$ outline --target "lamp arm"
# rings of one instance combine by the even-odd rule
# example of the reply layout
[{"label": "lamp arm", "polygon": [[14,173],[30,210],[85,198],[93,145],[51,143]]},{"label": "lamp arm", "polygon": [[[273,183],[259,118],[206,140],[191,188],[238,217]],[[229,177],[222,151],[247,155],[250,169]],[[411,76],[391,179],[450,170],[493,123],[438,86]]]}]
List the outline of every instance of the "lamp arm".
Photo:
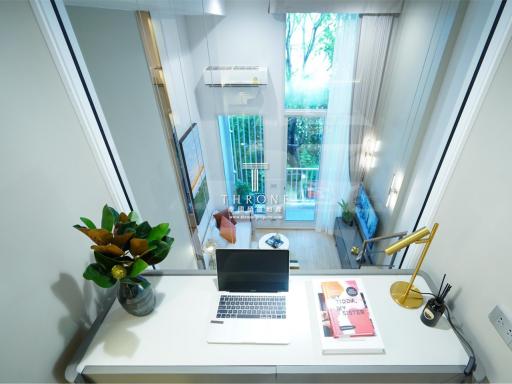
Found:
[{"label": "lamp arm", "polygon": [[402,304],[406,300],[412,287],[416,277],[420,269],[434,237],[438,228],[438,223],[435,223],[432,228],[430,236],[426,240],[420,257],[418,261],[413,274],[410,280],[405,292],[401,300]]},{"label": "lamp arm", "polygon": [[[363,240],[362,248],[361,257],[364,257],[366,250],[367,245],[374,242],[378,241],[398,237],[396,238],[401,239],[407,234],[406,230],[401,232],[394,233],[392,234],[384,235],[368,239]],[[395,252],[393,256],[394,258],[398,252]]]}]

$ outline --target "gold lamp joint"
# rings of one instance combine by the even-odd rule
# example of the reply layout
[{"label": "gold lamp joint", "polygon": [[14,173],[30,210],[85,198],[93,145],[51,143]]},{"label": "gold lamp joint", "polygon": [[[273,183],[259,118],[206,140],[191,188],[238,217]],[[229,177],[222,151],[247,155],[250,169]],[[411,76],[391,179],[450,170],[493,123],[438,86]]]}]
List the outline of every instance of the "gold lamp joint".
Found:
[{"label": "gold lamp joint", "polygon": [[412,244],[425,244],[420,257],[417,263],[413,274],[409,282],[400,281],[394,282],[390,288],[390,293],[395,302],[405,308],[419,308],[423,303],[423,297],[418,290],[413,284],[428,251],[439,225],[438,223],[435,223],[430,231],[426,226],[414,232],[391,245],[384,250],[386,254],[391,255]]}]

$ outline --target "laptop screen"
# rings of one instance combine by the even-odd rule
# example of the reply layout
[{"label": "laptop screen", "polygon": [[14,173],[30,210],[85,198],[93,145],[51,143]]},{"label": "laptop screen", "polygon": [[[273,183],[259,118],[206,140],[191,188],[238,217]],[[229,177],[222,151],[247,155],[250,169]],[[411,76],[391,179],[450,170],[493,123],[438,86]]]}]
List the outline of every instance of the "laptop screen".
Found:
[{"label": "laptop screen", "polygon": [[250,292],[269,292],[288,291],[289,269],[289,250],[283,250],[236,249],[217,249],[216,252],[218,281],[219,291],[225,291]]}]

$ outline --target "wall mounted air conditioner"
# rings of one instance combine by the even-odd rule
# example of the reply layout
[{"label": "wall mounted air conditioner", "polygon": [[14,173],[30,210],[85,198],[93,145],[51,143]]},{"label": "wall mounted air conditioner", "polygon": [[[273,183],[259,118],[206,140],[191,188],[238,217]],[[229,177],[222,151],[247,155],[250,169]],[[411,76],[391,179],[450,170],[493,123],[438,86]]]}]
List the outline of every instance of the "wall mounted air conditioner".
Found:
[{"label": "wall mounted air conditioner", "polygon": [[209,66],[204,69],[203,75],[205,84],[209,86],[220,87],[241,87],[267,85],[268,79],[267,67],[255,66]]}]

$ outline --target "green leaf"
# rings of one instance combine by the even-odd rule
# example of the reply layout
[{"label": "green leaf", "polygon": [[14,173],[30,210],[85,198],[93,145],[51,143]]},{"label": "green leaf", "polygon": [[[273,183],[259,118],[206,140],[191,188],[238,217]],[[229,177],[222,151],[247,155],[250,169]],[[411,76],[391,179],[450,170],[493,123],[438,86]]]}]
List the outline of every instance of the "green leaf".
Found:
[{"label": "green leaf", "polygon": [[105,267],[97,263],[93,263],[88,266],[83,274],[84,278],[92,281],[102,288],[108,288],[113,286],[117,281],[111,276],[109,272],[106,271]]},{"label": "green leaf", "polygon": [[137,228],[137,224],[134,222],[130,222],[126,223],[119,223],[117,226],[117,233],[115,234],[122,235],[128,232],[133,232],[134,234]]},{"label": "green leaf", "polygon": [[140,218],[136,212],[135,211],[131,211],[128,216],[129,220],[130,221],[137,222],[141,219]]},{"label": "green leaf", "polygon": [[156,245],[156,249],[151,252],[149,252],[140,258],[145,260],[149,265],[157,264],[163,261],[166,257],[170,250],[171,246],[169,242],[163,241],[154,241],[151,245]]},{"label": "green leaf", "polygon": [[146,269],[147,269],[149,265],[143,260],[140,258],[136,260],[132,266],[131,271],[130,269],[129,277],[136,277]]},{"label": "green leaf", "polygon": [[147,238],[148,243],[153,241],[156,240],[160,240],[170,232],[169,225],[169,223],[162,223],[157,226],[151,229],[151,230]]},{"label": "green leaf", "polygon": [[171,247],[174,241],[174,238],[167,236],[166,236],[161,240],[165,242]]},{"label": "green leaf", "polygon": [[119,217],[120,215],[114,208],[110,207],[110,208],[112,212],[113,217],[114,215],[114,224],[117,224],[119,221]]},{"label": "green leaf", "polygon": [[141,255],[147,251],[149,247],[148,248],[148,243],[146,239],[132,238],[130,241],[130,253],[135,256]]},{"label": "green leaf", "polygon": [[102,228],[98,229],[91,229],[78,225],[72,226],[87,236],[97,244],[100,245],[104,245],[108,244],[112,241],[113,237],[112,233]]},{"label": "green leaf", "polygon": [[114,265],[121,264],[123,264],[124,258],[116,257],[118,258],[111,257],[95,251],[94,254],[95,259],[97,263],[101,265],[106,271],[110,271]]},{"label": "green leaf", "polygon": [[89,219],[85,217],[80,217],[80,220],[85,224],[87,228],[92,229],[96,229],[96,227],[94,223]]},{"label": "green leaf", "polygon": [[112,231],[115,221],[115,210],[114,210],[106,204],[103,208],[102,215],[101,224],[101,228],[102,228],[108,231]]},{"label": "green leaf", "polygon": [[143,239],[146,239],[151,231],[152,228],[151,227],[147,221],[145,221],[139,225],[138,226],[135,233],[135,237]]}]

